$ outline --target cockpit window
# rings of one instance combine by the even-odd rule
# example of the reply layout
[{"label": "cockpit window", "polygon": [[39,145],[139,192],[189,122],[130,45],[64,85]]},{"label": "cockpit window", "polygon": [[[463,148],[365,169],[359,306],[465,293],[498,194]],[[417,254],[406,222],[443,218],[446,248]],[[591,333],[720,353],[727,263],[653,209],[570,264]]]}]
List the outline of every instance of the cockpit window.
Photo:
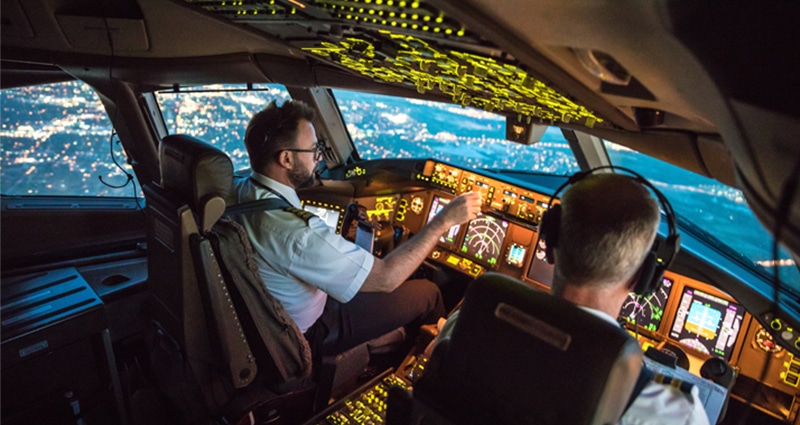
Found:
[{"label": "cockpit window", "polygon": [[250,166],[244,142],[244,134],[248,123],[252,116],[264,108],[274,99],[279,103],[292,98],[284,86],[276,84],[265,84],[249,88],[244,85],[214,85],[184,88],[178,91],[164,91],[156,93],[156,98],[170,134],[187,134],[212,144],[216,146],[230,156],[236,171]]},{"label": "cockpit window", "polygon": [[786,284],[796,292],[800,294],[800,274],[794,261],[788,252],[781,247],[778,260],[773,258],[773,237],[756,218],[747,204],[741,191],[714,180],[699,175],[606,140],[605,145],[611,161],[615,165],[631,169],[642,175],[652,182],[667,198],[684,225],[692,226],[696,231],[709,234],[723,244],[729,254],[742,257],[754,267],[760,268],[772,275],[776,261],[782,283]]},{"label": "cockpit window", "polygon": [[3,195],[43,196],[101,196],[134,197],[139,196],[138,186],[121,144],[113,131],[113,127],[100,100],[91,87],[80,81],[67,82],[7,89],[0,91],[0,103],[2,107],[0,135],[2,142],[2,168],[0,175]]},{"label": "cockpit window", "polygon": [[552,127],[547,129],[539,142],[533,145],[525,145],[507,141],[505,137],[505,120],[503,116],[467,107],[435,102],[381,95],[334,90],[334,95],[359,157],[365,160],[388,158],[432,158],[465,168],[522,171],[566,175],[579,171],[579,166],[566,140],[558,128]]}]

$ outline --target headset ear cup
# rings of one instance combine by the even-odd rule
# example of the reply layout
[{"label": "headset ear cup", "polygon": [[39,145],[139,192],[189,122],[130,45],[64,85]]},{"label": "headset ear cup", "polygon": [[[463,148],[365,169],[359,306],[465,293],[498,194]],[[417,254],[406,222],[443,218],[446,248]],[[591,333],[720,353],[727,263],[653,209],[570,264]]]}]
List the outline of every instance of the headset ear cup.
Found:
[{"label": "headset ear cup", "polygon": [[658,265],[657,256],[654,251],[649,251],[646,256],[644,261],[640,269],[639,279],[633,289],[633,292],[642,296],[646,296],[651,294],[656,291],[661,281],[661,275],[663,275],[663,270],[657,273]]},{"label": "headset ear cup", "polygon": [[539,238],[545,242],[545,253],[548,264],[554,264],[553,249],[558,245],[560,225],[561,215],[561,205],[554,205],[548,211],[543,214],[539,229]]}]

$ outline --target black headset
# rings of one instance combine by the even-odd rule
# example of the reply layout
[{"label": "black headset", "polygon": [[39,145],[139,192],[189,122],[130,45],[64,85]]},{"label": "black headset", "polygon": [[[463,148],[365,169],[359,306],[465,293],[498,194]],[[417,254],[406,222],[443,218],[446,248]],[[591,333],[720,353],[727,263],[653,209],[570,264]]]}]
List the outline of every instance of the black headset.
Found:
[{"label": "black headset", "polygon": [[553,263],[553,250],[558,244],[561,215],[561,205],[552,205],[558,195],[567,187],[601,170],[622,171],[629,174],[639,183],[652,191],[655,195],[665,213],[668,226],[668,236],[661,242],[656,238],[641,267],[639,279],[632,289],[634,293],[643,296],[650,295],[658,290],[662,284],[664,272],[672,263],[680,247],[680,236],[677,232],[676,216],[669,202],[663,194],[641,175],[629,169],[615,166],[601,166],[593,169],[576,173],[569,177],[551,196],[539,225],[539,238],[545,242],[547,262]]}]

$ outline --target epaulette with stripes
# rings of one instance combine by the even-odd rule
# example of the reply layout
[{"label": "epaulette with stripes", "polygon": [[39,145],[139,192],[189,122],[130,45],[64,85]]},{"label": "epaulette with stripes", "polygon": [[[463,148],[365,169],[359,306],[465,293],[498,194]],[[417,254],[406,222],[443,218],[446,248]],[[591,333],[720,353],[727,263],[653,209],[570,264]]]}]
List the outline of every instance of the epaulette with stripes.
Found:
[{"label": "epaulette with stripes", "polygon": [[284,208],[284,211],[286,211],[295,215],[305,221],[308,226],[308,224],[310,219],[315,216],[313,213],[297,208],[289,206],[289,207]]},{"label": "epaulette with stripes", "polygon": [[688,395],[690,395],[693,384],[676,378],[656,373],[655,372],[653,379],[655,382],[675,388]]}]

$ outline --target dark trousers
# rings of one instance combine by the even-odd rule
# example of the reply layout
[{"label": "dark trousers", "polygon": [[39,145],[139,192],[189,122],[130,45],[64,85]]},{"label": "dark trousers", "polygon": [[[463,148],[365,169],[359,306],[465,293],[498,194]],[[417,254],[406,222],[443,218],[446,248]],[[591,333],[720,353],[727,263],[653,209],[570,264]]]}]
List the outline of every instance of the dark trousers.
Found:
[{"label": "dark trousers", "polygon": [[309,342],[315,362],[323,355],[341,353],[364,342],[374,339],[401,326],[406,327],[409,337],[416,335],[420,325],[434,323],[445,314],[443,299],[438,287],[431,281],[424,279],[406,281],[391,293],[367,292],[360,292],[347,303],[341,303],[329,296],[323,313],[305,333],[306,338]]}]

